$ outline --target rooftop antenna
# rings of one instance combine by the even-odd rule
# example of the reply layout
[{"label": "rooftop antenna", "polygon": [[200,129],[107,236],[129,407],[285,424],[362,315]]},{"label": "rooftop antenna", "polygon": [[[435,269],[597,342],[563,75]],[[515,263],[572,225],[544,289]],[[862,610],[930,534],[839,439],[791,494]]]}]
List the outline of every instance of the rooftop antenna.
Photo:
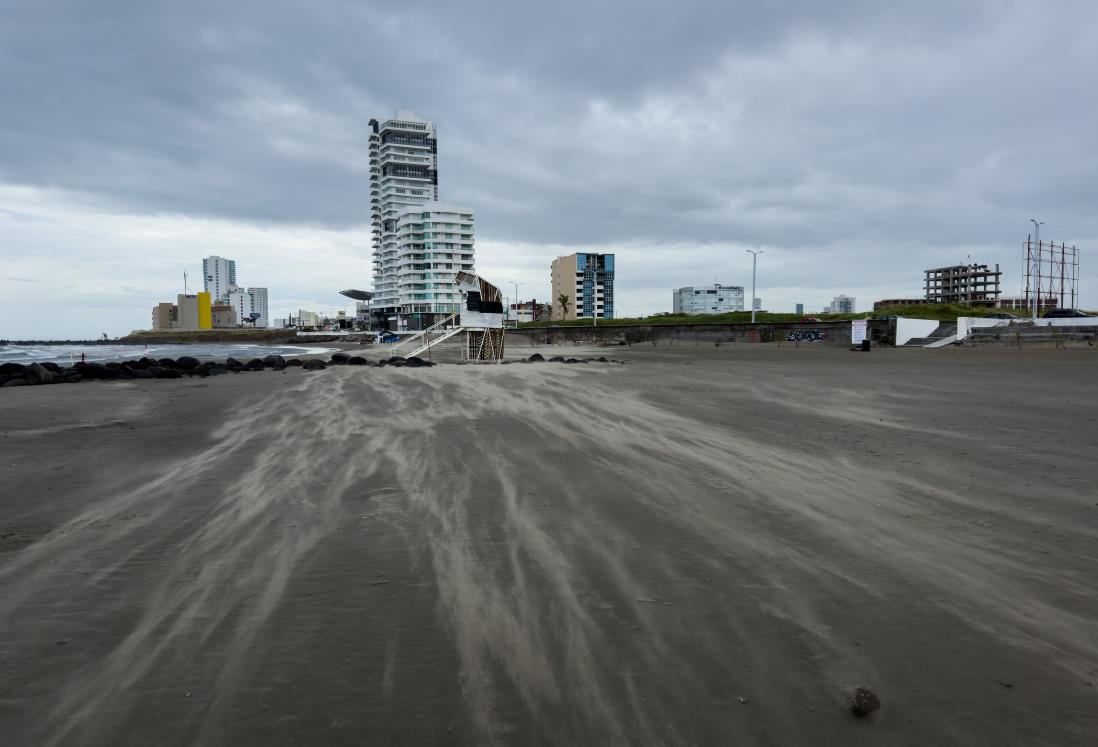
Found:
[{"label": "rooftop antenna", "polygon": [[184,271],[184,295],[188,295],[187,273],[188,272]]}]

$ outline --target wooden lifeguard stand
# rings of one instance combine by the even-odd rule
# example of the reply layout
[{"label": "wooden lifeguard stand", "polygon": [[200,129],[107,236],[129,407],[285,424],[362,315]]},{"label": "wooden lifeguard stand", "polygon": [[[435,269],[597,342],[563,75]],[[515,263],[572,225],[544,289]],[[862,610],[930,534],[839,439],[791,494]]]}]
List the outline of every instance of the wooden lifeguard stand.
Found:
[{"label": "wooden lifeguard stand", "polygon": [[455,279],[462,297],[462,309],[460,313],[460,325],[464,332],[462,359],[467,362],[501,361],[504,353],[504,317],[501,292],[497,287],[474,274],[462,271],[458,272]]}]

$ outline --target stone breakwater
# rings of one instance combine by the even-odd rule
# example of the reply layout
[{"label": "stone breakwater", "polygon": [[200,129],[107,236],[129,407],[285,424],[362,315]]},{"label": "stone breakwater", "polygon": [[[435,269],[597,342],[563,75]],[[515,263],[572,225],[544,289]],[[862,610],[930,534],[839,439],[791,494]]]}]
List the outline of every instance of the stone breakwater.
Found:
[{"label": "stone breakwater", "polygon": [[[374,361],[344,353],[333,353],[327,361],[318,358],[302,359],[272,355],[243,362],[231,357],[224,362],[201,361],[189,356],[155,359],[145,357],[137,360],[104,363],[82,362],[66,367],[50,362],[25,364],[15,363],[0,364],[0,388],[54,384],[68,384],[100,380],[177,379],[185,377],[203,377],[261,371],[266,369],[279,370],[298,368],[309,371],[322,370],[330,366],[406,367],[411,368],[431,367],[439,364],[416,357],[406,359],[397,356]],[[537,353],[517,362],[526,363],[550,362],[571,364],[597,362],[613,362],[604,357],[579,359],[557,356],[547,359]],[[503,361],[508,365],[517,361]]]}]

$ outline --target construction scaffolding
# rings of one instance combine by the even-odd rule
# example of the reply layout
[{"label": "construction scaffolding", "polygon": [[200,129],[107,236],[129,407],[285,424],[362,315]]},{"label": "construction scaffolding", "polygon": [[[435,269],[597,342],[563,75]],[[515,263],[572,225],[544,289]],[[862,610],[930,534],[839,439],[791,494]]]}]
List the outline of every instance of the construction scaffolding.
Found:
[{"label": "construction scaffolding", "polygon": [[1079,267],[1078,251],[1075,246],[1067,247],[1063,242],[1057,247],[1054,242],[1039,241],[1034,244],[1032,235],[1028,235],[1024,245],[1026,258],[1025,297],[1027,308],[1031,308],[1035,297],[1039,308],[1046,308],[1054,300],[1057,307],[1072,309],[1076,308]]}]

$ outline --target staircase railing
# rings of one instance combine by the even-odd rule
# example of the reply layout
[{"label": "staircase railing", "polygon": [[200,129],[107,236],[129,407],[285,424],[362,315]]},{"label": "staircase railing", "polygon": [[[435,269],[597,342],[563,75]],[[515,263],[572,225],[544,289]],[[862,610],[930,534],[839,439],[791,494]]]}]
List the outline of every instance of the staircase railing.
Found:
[{"label": "staircase railing", "polygon": [[442,328],[455,320],[460,316],[460,311],[425,329],[418,332],[390,345],[389,352],[391,353],[409,342]]},{"label": "staircase railing", "polygon": [[439,337],[434,339],[426,338],[427,342],[419,348],[405,356],[405,359],[411,358],[417,356],[426,351],[435,345],[444,341],[463,331],[465,329],[459,326],[451,329]]}]

